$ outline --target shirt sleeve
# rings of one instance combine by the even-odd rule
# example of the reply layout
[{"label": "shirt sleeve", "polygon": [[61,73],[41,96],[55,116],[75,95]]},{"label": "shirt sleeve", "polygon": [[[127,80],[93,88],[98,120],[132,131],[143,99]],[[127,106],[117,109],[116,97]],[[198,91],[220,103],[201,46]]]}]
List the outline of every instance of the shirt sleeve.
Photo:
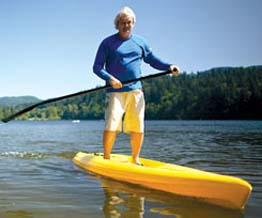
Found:
[{"label": "shirt sleeve", "polygon": [[97,52],[94,63],[93,68],[93,72],[102,79],[106,81],[108,81],[109,80],[111,76],[104,68],[106,61],[107,54],[105,42],[104,40],[100,45]]},{"label": "shirt sleeve", "polygon": [[143,51],[143,58],[144,62],[148,63],[151,66],[156,69],[161,70],[168,70],[171,64],[163,61],[155,55],[154,54],[152,50],[146,42],[144,42]]}]

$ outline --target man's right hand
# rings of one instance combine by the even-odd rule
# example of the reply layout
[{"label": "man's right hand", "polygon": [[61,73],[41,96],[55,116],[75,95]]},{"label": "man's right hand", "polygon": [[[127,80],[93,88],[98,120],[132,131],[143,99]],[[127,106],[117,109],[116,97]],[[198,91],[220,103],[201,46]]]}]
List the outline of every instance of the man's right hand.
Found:
[{"label": "man's right hand", "polygon": [[111,78],[110,76],[109,82],[111,86],[115,89],[117,89],[122,88],[122,84],[119,80],[112,76]]}]

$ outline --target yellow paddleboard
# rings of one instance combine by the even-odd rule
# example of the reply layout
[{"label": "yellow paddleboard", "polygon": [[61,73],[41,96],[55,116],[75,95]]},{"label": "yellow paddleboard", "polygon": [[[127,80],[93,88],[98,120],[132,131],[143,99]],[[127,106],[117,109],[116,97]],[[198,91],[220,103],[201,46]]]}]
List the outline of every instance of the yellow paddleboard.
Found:
[{"label": "yellow paddleboard", "polygon": [[184,196],[197,198],[216,205],[234,209],[243,209],[252,191],[252,187],[249,183],[242,179],[235,177],[217,174],[182,166],[147,159],[139,158],[143,166],[133,165],[131,156],[116,154],[112,154],[110,160],[105,160],[102,154],[78,152],[73,159],[74,163],[85,170],[121,181],[136,184],[155,189]]}]

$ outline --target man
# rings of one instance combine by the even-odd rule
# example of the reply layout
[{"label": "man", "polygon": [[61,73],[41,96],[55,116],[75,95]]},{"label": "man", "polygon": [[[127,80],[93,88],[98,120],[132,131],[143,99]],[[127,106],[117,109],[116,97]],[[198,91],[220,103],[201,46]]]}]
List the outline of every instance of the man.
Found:
[{"label": "man", "polygon": [[110,36],[103,40],[98,49],[93,68],[94,73],[104,80],[113,87],[107,90],[106,101],[105,120],[106,124],[103,136],[104,156],[105,159],[110,159],[111,151],[116,138],[116,134],[122,130],[122,118],[124,114],[124,132],[130,134],[130,142],[132,150],[133,163],[140,165],[139,156],[144,136],[144,114],[145,106],[144,97],[140,81],[123,86],[121,82],[141,77],[141,72],[140,68],[142,60],[150,65],[154,68],[160,70],[171,70],[175,76],[179,74],[179,68],[173,65],[163,62],[153,54],[151,49],[142,37],[132,34],[132,32],[136,19],[135,15],[132,9],[125,7],[117,14],[114,21],[115,27],[118,31],[117,33]]}]

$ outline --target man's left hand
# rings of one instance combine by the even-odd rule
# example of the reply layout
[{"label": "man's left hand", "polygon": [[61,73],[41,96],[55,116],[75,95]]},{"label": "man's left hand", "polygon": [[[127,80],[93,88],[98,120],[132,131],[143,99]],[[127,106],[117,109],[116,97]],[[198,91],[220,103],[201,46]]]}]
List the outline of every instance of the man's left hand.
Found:
[{"label": "man's left hand", "polygon": [[179,67],[174,65],[170,65],[169,69],[172,73],[172,75],[177,76],[179,75],[180,71]]}]

